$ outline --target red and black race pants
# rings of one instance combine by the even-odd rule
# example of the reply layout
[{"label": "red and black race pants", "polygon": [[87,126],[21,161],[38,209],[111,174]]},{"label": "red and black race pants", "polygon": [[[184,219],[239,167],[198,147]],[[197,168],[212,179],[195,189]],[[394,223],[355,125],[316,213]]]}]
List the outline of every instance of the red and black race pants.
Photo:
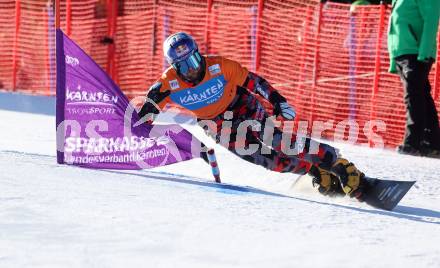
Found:
[{"label": "red and black race pants", "polygon": [[[336,160],[338,154],[336,149],[329,145],[315,141],[307,137],[300,137],[293,133],[283,133],[281,129],[275,126],[271,118],[255,95],[243,88],[238,88],[237,95],[226,111],[211,120],[198,120],[199,125],[203,127],[208,135],[214,139],[233,153],[245,160],[262,166],[270,170],[280,172],[291,172],[299,174],[304,174],[308,172],[312,165],[328,170]],[[287,154],[282,148],[290,148]]]}]

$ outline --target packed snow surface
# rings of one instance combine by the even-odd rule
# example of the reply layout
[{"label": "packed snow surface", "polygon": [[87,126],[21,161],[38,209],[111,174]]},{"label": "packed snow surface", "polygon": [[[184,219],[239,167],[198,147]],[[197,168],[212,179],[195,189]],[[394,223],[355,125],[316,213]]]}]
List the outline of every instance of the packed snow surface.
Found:
[{"label": "packed snow surface", "polygon": [[188,126],[189,130],[208,144],[215,147],[223,181],[235,185],[245,185],[291,197],[284,197],[264,192],[247,192],[217,188],[203,181],[211,181],[210,169],[200,158],[151,170],[133,171],[92,170],[57,164],[55,156],[55,117],[0,110],[0,267],[253,267],[440,267],[440,160],[398,155],[394,152],[336,143],[343,155],[372,177],[418,181],[393,212],[382,211],[346,198],[331,199],[317,194],[308,178],[303,178],[296,183],[298,176],[293,174],[278,174],[250,164],[215,145],[196,127]]}]

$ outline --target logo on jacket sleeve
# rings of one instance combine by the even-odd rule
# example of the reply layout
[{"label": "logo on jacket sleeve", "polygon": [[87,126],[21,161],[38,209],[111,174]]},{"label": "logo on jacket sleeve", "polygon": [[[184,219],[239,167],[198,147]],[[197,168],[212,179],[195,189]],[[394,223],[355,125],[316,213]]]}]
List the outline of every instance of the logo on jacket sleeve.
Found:
[{"label": "logo on jacket sleeve", "polygon": [[213,75],[217,74],[221,72],[220,66],[219,64],[215,64],[213,65],[208,67],[208,69],[211,75]]},{"label": "logo on jacket sleeve", "polygon": [[202,84],[197,86],[193,88],[189,88],[182,90],[174,92],[170,95],[171,100],[176,103],[187,109],[192,110],[196,110],[217,102],[222,97],[224,93],[224,89],[226,82],[223,75],[211,79]]}]

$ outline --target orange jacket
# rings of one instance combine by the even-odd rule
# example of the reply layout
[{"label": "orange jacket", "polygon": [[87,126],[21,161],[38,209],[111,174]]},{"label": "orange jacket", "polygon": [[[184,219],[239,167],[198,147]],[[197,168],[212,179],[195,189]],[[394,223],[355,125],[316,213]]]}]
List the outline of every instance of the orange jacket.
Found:
[{"label": "orange jacket", "polygon": [[189,110],[194,113],[197,118],[204,119],[211,119],[224,112],[236,95],[237,86],[242,86],[244,83],[248,74],[248,70],[237,62],[218,56],[205,56],[206,65],[205,76],[203,80],[195,86],[190,85],[183,80],[179,78],[175,70],[171,67],[166,70],[158,81],[162,84],[161,91],[171,90],[171,94],[158,104],[162,110],[166,104],[172,103]]}]

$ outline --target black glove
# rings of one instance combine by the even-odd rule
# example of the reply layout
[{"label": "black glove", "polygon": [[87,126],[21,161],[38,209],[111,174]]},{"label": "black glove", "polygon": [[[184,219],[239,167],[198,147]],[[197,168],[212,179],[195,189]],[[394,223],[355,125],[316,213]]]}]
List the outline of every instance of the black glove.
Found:
[{"label": "black glove", "polygon": [[167,90],[163,92],[159,91],[162,85],[160,82],[156,82],[155,84],[151,86],[147,94],[145,103],[142,107],[138,114],[140,118],[142,118],[149,114],[152,114],[152,118],[147,118],[147,120],[149,120],[153,121],[155,117],[155,115],[159,114],[160,111],[157,107],[158,104],[163,101],[166,97],[170,95],[170,90]]},{"label": "black glove", "polygon": [[286,102],[282,102],[274,105],[274,114],[277,116],[281,115],[284,119],[289,120],[294,120],[296,116],[296,113],[293,107],[291,106]]},{"label": "black glove", "polygon": [[286,99],[280,94],[276,91],[269,96],[269,100],[270,102],[273,106],[274,110],[274,114],[277,116],[281,115],[284,119],[291,120],[292,120],[296,117],[296,113],[293,107],[289,105]]}]

